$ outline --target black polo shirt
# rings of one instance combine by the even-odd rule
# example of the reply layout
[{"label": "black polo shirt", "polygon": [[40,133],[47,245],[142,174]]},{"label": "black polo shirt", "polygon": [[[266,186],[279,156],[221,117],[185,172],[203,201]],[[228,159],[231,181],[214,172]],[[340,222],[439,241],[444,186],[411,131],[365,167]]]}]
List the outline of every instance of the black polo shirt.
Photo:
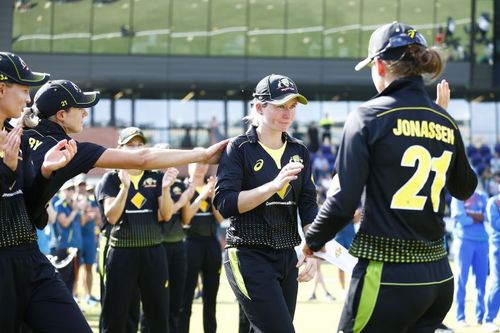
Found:
[{"label": "black polo shirt", "polygon": [[[180,209],[175,213],[173,214],[171,220],[160,224],[162,231],[163,238],[163,242],[171,243],[183,241],[185,237],[181,220],[182,209]],[[170,188],[170,193],[173,203],[177,202],[186,188],[185,184],[180,179],[176,179],[174,183]]]},{"label": "black polo shirt", "polygon": [[[40,197],[40,201],[45,204],[40,207],[35,207],[33,203],[27,202],[28,208],[31,215],[37,216],[41,210],[45,210],[45,205],[58,191],[65,182],[81,173],[86,173],[93,168],[95,164],[106,148],[96,144],[85,142],[77,142],[77,152],[71,161],[63,168],[54,172],[49,185],[37,193]],[[29,150],[36,170],[40,170],[43,163],[46,152],[54,146],[60,141],[64,139],[70,140],[72,138],[67,135],[61,126],[56,123],[49,120],[43,119],[38,126],[33,129],[25,129],[24,134],[27,138]]]},{"label": "black polo shirt", "polygon": [[[162,235],[160,226],[158,220],[158,198],[162,193],[162,180],[163,174],[159,172],[149,171],[144,171],[136,183],[132,180],[130,186],[124,210],[118,222],[112,226],[109,244],[114,247],[146,247],[161,244],[162,240]],[[99,193],[98,201],[102,202],[109,197],[117,197],[120,190],[121,184],[117,171],[111,171],[104,175],[102,181],[102,187]]]},{"label": "black polo shirt", "polygon": [[462,200],[467,198],[473,193],[478,181],[467,159],[459,128],[451,115],[432,101],[425,90],[422,78],[418,76],[395,80],[386,89],[351,113],[346,121],[335,168],[339,187],[325,202],[318,216],[306,234],[306,242],[312,250],[318,250],[351,220],[360,200],[362,192],[366,185],[366,198],[361,226],[350,249],[352,255],[372,260],[403,263],[408,262],[425,262],[438,260],[446,256],[443,240],[444,233],[445,187],[454,196]]},{"label": "black polo shirt", "polygon": [[[184,230],[187,237],[210,237],[216,235],[217,226],[217,222],[215,217],[213,213],[213,205],[211,197],[208,197],[200,202],[200,207],[192,218],[189,224],[184,225]],[[203,187],[198,187],[200,188],[196,188],[193,196],[190,202],[192,203],[196,200],[203,189]],[[188,181],[186,178],[186,183]]]},{"label": "black polo shirt", "polygon": [[[232,138],[221,158],[217,173],[217,181],[214,201],[217,208],[223,216],[230,219],[230,225],[227,231],[226,239],[229,246],[248,245],[265,245],[276,249],[291,248],[301,243],[298,231],[297,209],[300,216],[302,226],[312,223],[317,213],[316,190],[312,178],[309,152],[303,143],[283,132],[283,140],[285,147],[278,165],[276,161],[259,142],[256,127],[251,126],[245,134]],[[254,189],[275,179],[283,166],[292,161],[301,162],[304,166],[297,179],[292,181],[289,185],[252,210],[244,213],[240,214],[237,207],[238,197],[241,191]]]}]

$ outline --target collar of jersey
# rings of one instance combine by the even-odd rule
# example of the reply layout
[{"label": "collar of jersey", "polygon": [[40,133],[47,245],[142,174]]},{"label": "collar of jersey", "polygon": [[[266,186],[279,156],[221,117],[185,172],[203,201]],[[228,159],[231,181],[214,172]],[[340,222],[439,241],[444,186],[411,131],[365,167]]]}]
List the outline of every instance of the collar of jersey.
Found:
[{"label": "collar of jersey", "polygon": [[61,135],[68,136],[62,127],[58,124],[54,122],[47,119],[41,119],[40,123],[34,128],[43,134],[43,135],[47,135],[52,134],[52,135],[57,134]]},{"label": "collar of jersey", "polygon": [[393,93],[402,89],[409,90],[420,90],[426,94],[423,80],[422,76],[408,76],[410,77],[405,77],[394,80],[391,84],[378,94],[373,97],[373,99],[381,96],[385,96],[392,95]]},{"label": "collar of jersey", "polygon": [[[252,125],[253,126],[250,126],[245,135],[247,136],[249,142],[254,143],[258,142],[258,135],[256,131],[257,127]],[[299,141],[295,138],[291,136],[286,132],[282,132],[282,138],[283,142],[298,143]]]}]

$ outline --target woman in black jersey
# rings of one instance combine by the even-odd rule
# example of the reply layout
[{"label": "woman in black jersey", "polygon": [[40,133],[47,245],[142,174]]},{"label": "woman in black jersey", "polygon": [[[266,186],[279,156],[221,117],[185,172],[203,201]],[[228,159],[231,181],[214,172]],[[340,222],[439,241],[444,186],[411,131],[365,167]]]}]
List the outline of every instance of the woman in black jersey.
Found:
[{"label": "woman in black jersey", "polygon": [[[423,78],[438,78],[445,64],[437,50],[429,48],[423,36],[411,26],[395,22],[378,28],[371,36],[368,49],[368,57],[356,66],[356,71],[370,64],[373,83],[379,93],[350,114],[345,124],[335,169],[333,196],[328,197],[306,235],[305,253],[309,255],[318,250],[349,222],[360,200],[362,190],[367,190],[361,226],[349,251],[360,259],[353,272],[348,296],[338,329],[344,333],[357,332],[402,333],[406,332],[433,333],[440,325],[452,304],[453,294],[453,277],[445,251],[443,218],[445,207],[444,188],[460,200],[468,198],[475,190],[477,179],[467,160],[459,128],[453,119],[445,110],[430,99],[425,89]],[[449,89],[444,81],[437,89],[444,91]]]},{"label": "woman in black jersey", "polygon": [[[105,290],[103,300],[101,328],[103,332],[125,332],[127,325],[127,317],[135,303],[135,291],[139,290],[143,308],[150,333],[168,332],[168,293],[170,288],[168,276],[166,254],[161,244],[163,240],[159,221],[168,221],[172,215],[170,201],[170,187],[175,180],[175,173],[170,170],[164,174],[157,171],[121,170],[108,172],[103,178],[99,200],[103,201],[104,211],[107,220],[113,227],[110,234],[110,248],[107,256]],[[141,130],[132,126],[121,131],[118,143],[121,149],[132,150],[143,147],[147,141]]]},{"label": "woman in black jersey", "polygon": [[[195,190],[193,185],[186,186],[183,181],[177,178],[178,170],[174,168],[168,168],[165,172],[171,172],[174,176],[174,182],[170,184],[169,191],[170,196],[167,202],[170,206],[171,218],[160,225],[162,230],[163,246],[165,250],[169,276],[170,295],[169,310],[169,333],[179,333],[179,324],[182,302],[185,286],[187,270],[187,253],[184,229],[183,231],[181,214],[183,207],[189,204]],[[156,147],[161,148],[157,145]]]},{"label": "woman in black jersey", "polygon": [[[33,107],[25,109],[23,117],[26,135],[29,136],[34,165],[38,168],[46,151],[52,147],[58,140],[70,139],[69,134],[82,132],[83,122],[88,113],[85,109],[93,106],[98,103],[100,96],[99,92],[84,92],[72,82],[67,80],[48,81],[35,95]],[[108,149],[90,142],[77,142],[78,152],[71,162],[64,168],[58,171],[54,176],[50,186],[38,194],[43,201],[48,202],[64,182],[95,167],[114,169],[131,169],[152,170],[159,169],[196,162],[216,163],[227,142],[223,141],[208,148],[200,150],[186,150],[145,148],[136,150]],[[39,216],[45,212],[45,206],[38,207],[30,206],[30,210],[34,216]]]},{"label": "woman in black jersey", "polygon": [[87,333],[91,330],[69,291],[52,265],[38,249],[36,233],[25,204],[25,200],[34,204],[39,204],[38,192],[50,184],[52,172],[66,165],[76,153],[76,143],[65,140],[54,143],[53,148],[47,151],[44,155],[38,169],[31,163],[30,151],[27,147],[32,143],[23,136],[20,127],[12,128],[8,119],[20,117],[23,107],[30,101],[29,87],[43,84],[49,79],[47,74],[32,72],[24,61],[15,54],[0,52],[0,122],[2,130],[0,132],[0,291],[0,331],[5,332],[19,332],[20,328],[27,326],[37,332],[78,332]]},{"label": "woman in black jersey", "polygon": [[[308,281],[315,275],[316,259],[302,257],[299,262],[294,247],[300,243],[297,214],[305,231],[317,214],[316,191],[311,174],[311,166],[308,149],[300,142],[286,132],[294,121],[297,103],[307,104],[307,99],[298,93],[295,83],[286,76],[272,74],[262,79],[257,85],[254,96],[250,127],[246,133],[232,139],[220,162],[217,173],[217,183],[214,203],[223,215],[231,220],[226,237],[227,245],[224,254],[224,266],[229,282],[253,329],[257,332],[289,333],[294,331],[293,322],[299,281]],[[306,267],[299,273],[297,268],[304,263]]]},{"label": "woman in black jersey", "polygon": [[188,166],[189,178],[189,186],[193,187],[193,193],[188,204],[183,206],[181,214],[181,220],[184,226],[186,235],[187,269],[183,299],[179,321],[179,332],[186,333],[190,332],[190,321],[193,298],[199,275],[201,275],[203,287],[202,299],[203,303],[203,328],[205,333],[215,333],[217,329],[216,312],[217,297],[220,279],[221,257],[221,248],[216,233],[218,225],[223,219],[212,203],[215,180],[212,176],[205,180],[209,168],[208,164],[194,163]]}]

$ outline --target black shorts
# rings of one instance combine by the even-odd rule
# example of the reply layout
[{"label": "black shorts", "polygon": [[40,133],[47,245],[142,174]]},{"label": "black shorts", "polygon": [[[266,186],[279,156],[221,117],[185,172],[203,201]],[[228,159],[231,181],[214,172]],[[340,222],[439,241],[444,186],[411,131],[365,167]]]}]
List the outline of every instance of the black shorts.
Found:
[{"label": "black shorts", "polygon": [[355,267],[350,285],[348,299],[344,307],[339,325],[338,332],[347,333],[369,332],[378,333],[434,333],[445,317],[451,306],[453,298],[453,277],[447,257],[435,262],[403,264],[386,263],[361,259]]}]

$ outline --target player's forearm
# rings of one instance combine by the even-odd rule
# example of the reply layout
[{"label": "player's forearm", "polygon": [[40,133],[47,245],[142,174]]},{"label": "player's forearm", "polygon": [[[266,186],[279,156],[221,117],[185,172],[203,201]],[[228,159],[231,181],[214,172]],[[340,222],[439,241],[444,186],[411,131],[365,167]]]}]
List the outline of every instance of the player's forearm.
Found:
[{"label": "player's forearm", "polygon": [[269,199],[272,195],[276,193],[276,189],[273,187],[271,182],[270,182],[253,189],[240,192],[238,196],[238,210],[240,214],[247,212],[257,207],[264,202]]}]

